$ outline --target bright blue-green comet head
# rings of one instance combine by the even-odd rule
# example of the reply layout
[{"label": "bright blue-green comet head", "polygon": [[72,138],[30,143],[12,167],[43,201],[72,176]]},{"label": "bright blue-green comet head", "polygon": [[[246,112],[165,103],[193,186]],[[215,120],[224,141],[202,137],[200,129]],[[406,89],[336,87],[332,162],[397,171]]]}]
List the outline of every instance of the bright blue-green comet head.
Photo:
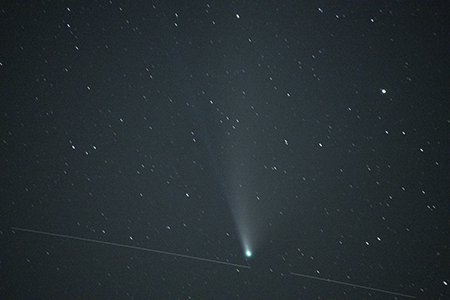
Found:
[{"label": "bright blue-green comet head", "polygon": [[243,236],[242,241],[244,252],[246,257],[249,258],[252,256],[252,252],[251,247],[249,243],[247,238]]}]

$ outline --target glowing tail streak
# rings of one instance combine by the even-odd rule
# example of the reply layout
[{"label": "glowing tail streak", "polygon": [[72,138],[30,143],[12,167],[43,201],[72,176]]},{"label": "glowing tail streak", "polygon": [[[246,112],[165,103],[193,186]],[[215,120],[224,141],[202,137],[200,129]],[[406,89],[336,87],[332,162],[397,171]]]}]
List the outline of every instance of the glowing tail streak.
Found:
[{"label": "glowing tail streak", "polygon": [[416,297],[409,295],[394,292],[375,288],[359,285],[344,282],[328,279],[313,276],[291,272],[290,274],[311,279],[324,281],[338,284],[350,286],[358,288],[370,290],[389,294],[394,295],[411,298],[415,299]]},{"label": "glowing tail streak", "polygon": [[39,234],[64,238],[75,240],[95,243],[126,248],[137,250],[146,251],[161,254],[197,260],[214,263],[249,269],[250,267],[248,266],[236,264],[220,261],[214,260],[198,257],[180,254],[158,250],[145,248],[141,247],[127,245],[110,242],[96,240],[78,237],[60,234],[28,229],[19,228],[15,227],[11,227],[11,229],[18,231],[28,232],[32,233]]}]

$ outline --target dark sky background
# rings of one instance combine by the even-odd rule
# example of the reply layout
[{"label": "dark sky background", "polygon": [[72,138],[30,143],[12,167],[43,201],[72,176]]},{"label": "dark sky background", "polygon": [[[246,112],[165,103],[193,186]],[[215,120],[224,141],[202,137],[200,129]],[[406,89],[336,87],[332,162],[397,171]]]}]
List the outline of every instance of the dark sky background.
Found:
[{"label": "dark sky background", "polygon": [[[449,1],[257,1],[127,1],[2,1],[0,8],[0,156],[0,299],[406,299],[397,295],[299,276],[295,273],[429,299],[450,299],[449,102]],[[188,258],[12,229],[11,226],[192,256]],[[254,253],[246,259],[246,247]]]}]

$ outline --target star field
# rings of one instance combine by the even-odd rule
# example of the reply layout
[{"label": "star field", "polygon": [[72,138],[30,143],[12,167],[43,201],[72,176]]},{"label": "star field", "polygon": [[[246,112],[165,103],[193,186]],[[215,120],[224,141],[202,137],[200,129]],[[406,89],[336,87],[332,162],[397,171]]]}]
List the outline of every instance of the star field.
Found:
[{"label": "star field", "polygon": [[449,295],[449,145],[449,38],[445,18],[449,3],[433,1],[416,3],[347,1],[343,2],[157,2],[98,2],[94,3],[19,1],[0,4],[0,100],[1,183],[0,240],[0,299],[84,298],[133,299],[403,299],[405,295],[421,299],[447,299]]}]

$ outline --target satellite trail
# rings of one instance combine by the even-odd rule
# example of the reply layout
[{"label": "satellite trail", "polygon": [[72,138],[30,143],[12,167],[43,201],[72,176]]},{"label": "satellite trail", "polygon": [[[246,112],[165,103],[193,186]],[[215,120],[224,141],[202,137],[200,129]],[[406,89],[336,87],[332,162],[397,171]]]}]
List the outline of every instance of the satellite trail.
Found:
[{"label": "satellite trail", "polygon": [[292,272],[289,274],[293,275],[307,278],[317,280],[334,283],[337,284],[345,285],[354,287],[364,289],[375,291],[385,293],[399,296],[412,298],[416,298],[416,297],[409,295],[394,292],[375,288],[359,285],[344,282],[318,277],[303,274],[295,273]]},{"label": "satellite trail", "polygon": [[[153,249],[146,248],[110,242],[97,240],[66,235],[35,230],[13,227],[10,228],[13,230],[20,231],[63,238],[75,240],[95,243],[131,249],[151,252],[161,254],[168,255],[207,262],[226,265],[242,268],[250,269],[250,266],[243,265],[226,262],[215,260],[192,256],[175,253]],[[339,281],[303,274],[291,272],[290,274],[296,276],[302,277],[310,279],[328,282],[343,285],[349,286],[357,288],[370,290],[383,293],[415,299],[417,297],[413,296],[399,293],[381,289],[365,286]],[[249,257],[253,254],[249,250],[246,252],[246,256]]]},{"label": "satellite trail", "polygon": [[89,242],[107,245],[120,247],[150,252],[178,257],[198,260],[208,262],[233,266],[243,268],[251,268],[248,266],[236,264],[215,260],[198,257],[180,254],[164,251],[153,249],[122,244],[91,239],[84,238],[66,235],[35,230],[26,229],[14,227],[11,227],[12,230],[27,232],[51,236],[76,240]]}]

